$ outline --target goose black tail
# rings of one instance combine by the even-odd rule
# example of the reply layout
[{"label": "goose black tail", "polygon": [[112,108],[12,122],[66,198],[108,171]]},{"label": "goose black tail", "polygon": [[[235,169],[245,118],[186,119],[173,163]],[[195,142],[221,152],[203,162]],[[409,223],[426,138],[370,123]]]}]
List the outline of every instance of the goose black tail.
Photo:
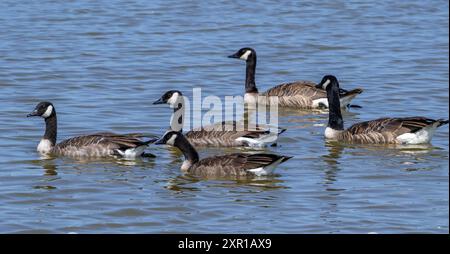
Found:
[{"label": "goose black tail", "polygon": [[279,127],[278,130],[278,134],[281,134],[287,130],[287,129]]},{"label": "goose black tail", "polygon": [[292,156],[282,156],[283,158],[281,162],[284,162],[294,157]]},{"label": "goose black tail", "polygon": [[341,97],[354,96],[358,94],[361,94],[363,91],[363,89],[359,88],[355,88],[357,89],[354,89],[347,91],[344,92],[340,95]]},{"label": "goose black tail", "polygon": [[142,142],[142,145],[148,145],[153,143],[157,141],[159,139],[157,138],[153,138],[147,141]]},{"label": "goose black tail", "polygon": [[443,125],[445,125],[449,123],[449,120],[439,119],[436,121],[440,123],[436,126],[439,127]]}]

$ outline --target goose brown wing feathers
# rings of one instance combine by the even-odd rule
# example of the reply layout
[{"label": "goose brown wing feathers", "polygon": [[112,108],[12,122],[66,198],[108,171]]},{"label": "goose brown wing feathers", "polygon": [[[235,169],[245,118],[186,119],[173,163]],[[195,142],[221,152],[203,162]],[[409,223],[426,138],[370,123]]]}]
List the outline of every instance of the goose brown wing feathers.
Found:
[{"label": "goose brown wing feathers", "polygon": [[64,149],[68,147],[85,147],[94,145],[107,146],[111,147],[113,149],[119,149],[121,150],[130,148],[134,148],[139,146],[146,145],[154,141],[154,140],[145,141],[145,142],[139,139],[132,136],[110,133],[96,133],[90,135],[80,136],[64,140],[57,145],[59,149]]},{"label": "goose brown wing feathers", "polygon": [[382,118],[374,120],[358,123],[353,125],[346,130],[353,134],[363,134],[371,132],[389,132],[394,134],[399,135],[406,133],[413,133],[418,131],[423,128],[433,124],[437,121],[423,117],[406,117],[404,118]]},{"label": "goose brown wing feathers", "polygon": [[326,98],[326,91],[315,87],[317,85],[313,82],[309,81],[295,81],[297,82],[286,83],[278,85],[266,91],[261,95],[268,96],[277,96],[281,97],[286,96],[295,96],[300,95],[309,98],[313,100],[321,98]]},{"label": "goose brown wing feathers", "polygon": [[[252,138],[256,139],[261,137],[262,135],[266,135],[270,133],[268,129],[260,126],[256,126],[255,130],[246,130],[245,126],[241,125],[243,123],[238,123],[235,121],[224,122],[226,121],[203,128],[203,127],[193,129],[185,134],[185,137],[195,146],[236,146],[237,142],[239,142],[235,140],[241,137]],[[278,135],[286,130],[278,127]]]},{"label": "goose brown wing feathers", "polygon": [[190,172],[199,175],[206,175],[225,176],[230,175],[241,176],[248,175],[250,169],[254,169],[259,168],[266,167],[279,160],[282,159],[282,162],[287,160],[292,157],[274,155],[276,154],[249,154],[235,153],[231,154],[219,156],[215,156],[203,159],[196,163],[190,170]]}]

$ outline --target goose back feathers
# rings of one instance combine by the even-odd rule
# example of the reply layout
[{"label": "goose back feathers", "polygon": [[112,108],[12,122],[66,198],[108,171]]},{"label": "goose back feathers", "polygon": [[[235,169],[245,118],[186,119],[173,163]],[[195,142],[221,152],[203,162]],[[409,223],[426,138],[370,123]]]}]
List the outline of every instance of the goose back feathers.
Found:
[{"label": "goose back feathers", "polygon": [[80,136],[68,139],[65,140],[54,146],[51,153],[73,157],[82,157],[86,156],[93,157],[121,156],[122,157],[134,157],[142,155],[142,154],[147,146],[155,140],[144,141],[132,136],[110,133],[96,133],[90,135]]},{"label": "goose back feathers", "polygon": [[[298,82],[287,83],[278,85],[272,88],[271,88],[260,95],[268,97],[273,96],[278,97],[279,105],[284,107],[301,108],[307,109],[310,108],[328,108],[327,97],[326,91],[322,89],[317,88],[315,83],[308,81],[296,81]],[[346,105],[350,104],[350,101],[359,94],[362,93],[362,89],[357,88],[350,91],[340,89],[341,104],[346,106]]]},{"label": "goose back feathers", "polygon": [[196,128],[188,132],[186,132],[185,137],[195,146],[227,147],[238,147],[242,146],[251,147],[260,147],[271,143],[275,143],[279,134],[283,133],[287,129],[278,128],[276,132],[272,132],[267,128],[263,128],[258,126],[253,130],[244,130],[244,126],[239,126],[240,123],[234,121],[216,123],[215,126],[211,126]]},{"label": "goose back feathers", "polygon": [[211,157],[200,160],[198,163],[193,164],[188,170],[189,173],[200,176],[207,177],[241,176],[258,176],[272,174],[277,165],[289,159],[290,157],[262,153],[260,154],[254,154],[235,153],[231,154]]}]

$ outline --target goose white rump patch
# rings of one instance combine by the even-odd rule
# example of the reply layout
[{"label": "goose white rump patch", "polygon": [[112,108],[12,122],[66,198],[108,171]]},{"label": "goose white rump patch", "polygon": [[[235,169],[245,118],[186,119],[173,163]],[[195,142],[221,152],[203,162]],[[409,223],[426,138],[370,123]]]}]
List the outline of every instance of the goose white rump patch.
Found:
[{"label": "goose white rump patch", "polygon": [[257,138],[253,138],[241,137],[237,138],[236,141],[246,143],[248,146],[253,147],[264,147],[269,144],[275,143],[278,137],[278,133],[276,132],[270,132],[270,133],[263,135]]},{"label": "goose white rump patch", "polygon": [[280,159],[265,167],[261,167],[253,169],[248,170],[248,171],[253,173],[257,176],[262,176],[272,174],[276,167],[282,162],[283,158],[280,158]]},{"label": "goose white rump patch", "polygon": [[327,109],[328,107],[328,99],[326,98],[321,98],[313,100],[312,105],[312,107],[317,108],[321,106],[319,105],[322,105],[326,107]]},{"label": "goose white rump patch", "polygon": [[401,144],[421,144],[428,143],[431,141],[432,137],[433,136],[436,129],[436,126],[428,126],[414,133],[406,133],[401,135],[396,138]]},{"label": "goose white rump patch", "polygon": [[[318,98],[320,99],[313,100],[312,105],[313,108],[319,108],[319,107],[321,104],[327,108],[329,108],[328,99],[326,98]],[[356,94],[352,96],[341,97],[340,100],[340,104],[341,108],[343,108],[350,104],[351,101],[355,98]]]},{"label": "goose white rump patch", "polygon": [[141,156],[147,146],[148,145],[141,145],[143,146],[138,146],[140,147],[126,149],[125,151],[117,150],[117,151],[122,157],[127,158],[135,158]]}]

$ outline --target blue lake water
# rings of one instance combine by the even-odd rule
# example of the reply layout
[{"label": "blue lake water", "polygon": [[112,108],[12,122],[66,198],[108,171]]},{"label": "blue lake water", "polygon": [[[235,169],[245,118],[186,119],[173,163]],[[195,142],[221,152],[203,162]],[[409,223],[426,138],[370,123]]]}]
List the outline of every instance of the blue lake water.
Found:
[{"label": "blue lake water", "polygon": [[[344,88],[364,87],[365,91],[353,102],[361,106],[344,113],[345,125],[385,116],[426,116],[432,118],[448,118],[449,102],[449,1],[333,1],[328,3],[313,1],[182,1],[22,1],[2,0],[0,4],[0,214],[0,232],[5,233],[260,233],[449,233],[449,125],[438,129],[429,147],[399,147],[345,145],[325,142],[323,134],[328,114],[292,110],[280,112],[279,125],[288,129],[279,140],[279,145],[266,150],[295,157],[278,167],[276,176],[248,181],[224,180],[200,180],[181,175],[182,154],[166,147],[150,147],[156,158],[133,161],[99,160],[82,161],[65,158],[41,159],[35,149],[44,131],[44,121],[25,117],[40,100],[53,101],[58,114],[59,140],[77,135],[101,131],[140,132],[161,135],[168,126],[171,111],[168,107],[151,105],[168,89],[179,89],[189,96],[196,87],[202,88],[203,95],[242,95],[244,91],[245,63],[225,57],[248,45],[256,49],[258,58],[256,82],[261,92],[280,83],[298,80],[320,81],[324,74],[335,74]],[[237,151],[233,149],[199,149],[201,157]]]}]

